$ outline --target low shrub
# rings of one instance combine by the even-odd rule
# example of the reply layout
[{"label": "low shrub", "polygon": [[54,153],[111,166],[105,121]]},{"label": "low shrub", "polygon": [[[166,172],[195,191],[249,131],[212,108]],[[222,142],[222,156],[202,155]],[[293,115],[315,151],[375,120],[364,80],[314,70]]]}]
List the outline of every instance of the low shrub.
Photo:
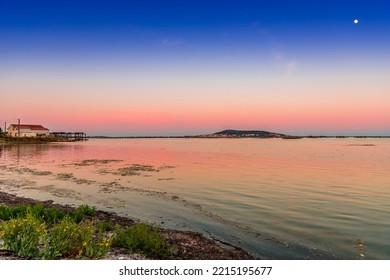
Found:
[{"label": "low shrub", "polygon": [[72,214],[72,216],[77,223],[78,223],[84,220],[86,216],[87,217],[94,217],[96,214],[96,208],[88,205],[80,205],[80,206],[76,208]]},{"label": "low shrub", "polygon": [[62,256],[67,255],[77,255],[81,244],[81,241],[79,237],[79,228],[78,224],[68,217],[57,224],[53,225],[44,239],[44,248],[41,253],[41,259],[55,259]]},{"label": "low shrub", "polygon": [[158,226],[150,224],[138,222],[133,225],[133,226],[122,228],[118,226],[115,230],[113,242],[113,246],[125,248],[134,253],[140,253],[148,257],[159,259],[165,259],[171,257],[171,249],[164,236],[160,232]]},{"label": "low shrub", "polygon": [[[65,257],[72,258],[83,258],[96,259],[103,258],[112,246],[124,248],[133,253],[140,253],[150,258],[159,259],[169,259],[171,255],[171,248],[157,225],[138,222],[129,227],[116,226],[110,221],[95,222],[87,217],[96,216],[96,208],[86,205],[81,205],[69,214],[57,207],[47,208],[40,204],[34,205],[23,205],[15,207],[0,205],[0,238],[3,242],[3,248],[16,252],[22,258],[56,259]],[[108,231],[114,231],[113,236],[109,237]]]},{"label": "low shrub", "polygon": [[30,258],[36,256],[39,251],[38,246],[40,242],[42,234],[45,234],[46,230],[45,223],[40,219],[36,217],[29,212],[25,217],[20,217],[7,221],[3,221],[0,225],[0,235],[3,240],[4,244],[4,248],[15,252],[21,257],[26,258]]},{"label": "low shrub", "polygon": [[83,226],[82,237],[82,245],[79,251],[78,258],[83,258],[96,259],[103,258],[107,253],[111,247],[112,242],[111,238],[106,237],[103,231],[95,232],[95,238],[93,238],[93,235],[95,228],[91,226],[93,225]]},{"label": "low shrub", "polygon": [[45,209],[42,214],[42,218],[48,223],[52,224],[56,223],[60,221],[66,217],[66,215],[65,211],[55,207],[52,207]]},{"label": "low shrub", "polygon": [[96,259],[104,257],[107,253],[111,246],[111,240],[107,237],[105,237],[104,232],[98,231],[96,227],[90,222],[77,223],[72,218],[67,217],[50,229],[44,241],[44,248],[41,253],[41,259],[56,259],[60,257],[64,257],[87,258]]},{"label": "low shrub", "polygon": [[115,226],[113,222],[111,221],[101,221],[96,224],[97,229],[101,232],[105,232],[112,231],[115,229]]},{"label": "low shrub", "polygon": [[4,205],[0,205],[0,219],[3,220],[8,220],[14,217],[12,217],[12,212],[10,208],[10,207]]},{"label": "low shrub", "polygon": [[0,219],[5,220],[10,220],[16,218],[20,216],[25,216],[29,207],[28,205],[22,205],[14,207],[2,205],[0,205]]},{"label": "low shrub", "polygon": [[65,217],[66,213],[62,210],[54,207],[46,208],[41,204],[37,204],[33,205],[22,205],[13,207],[11,206],[0,205],[0,219],[5,220],[9,220],[14,219],[20,217],[25,217],[28,212],[35,217],[40,218],[46,222],[50,223],[54,223],[59,221]]}]

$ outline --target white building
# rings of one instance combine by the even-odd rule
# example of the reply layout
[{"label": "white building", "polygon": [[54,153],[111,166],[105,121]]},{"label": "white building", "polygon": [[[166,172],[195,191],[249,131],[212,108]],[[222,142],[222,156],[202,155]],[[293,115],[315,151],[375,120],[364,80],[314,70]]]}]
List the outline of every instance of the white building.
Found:
[{"label": "white building", "polygon": [[18,127],[20,127],[20,137],[29,137],[48,136],[49,134],[49,129],[46,128],[41,125],[37,125],[21,124],[19,126],[16,124],[12,124],[7,128],[7,132],[9,136],[18,137],[19,135]]}]

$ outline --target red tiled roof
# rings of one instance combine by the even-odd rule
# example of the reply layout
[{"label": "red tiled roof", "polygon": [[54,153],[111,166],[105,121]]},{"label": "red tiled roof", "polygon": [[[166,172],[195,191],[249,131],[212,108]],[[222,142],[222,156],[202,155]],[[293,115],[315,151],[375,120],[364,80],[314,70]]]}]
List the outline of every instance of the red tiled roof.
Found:
[{"label": "red tiled roof", "polygon": [[[41,125],[36,125],[24,124],[20,124],[20,129],[24,129],[37,130],[44,130],[48,131],[50,130],[46,128]],[[12,126],[17,127],[19,126],[16,124],[11,124]]]}]

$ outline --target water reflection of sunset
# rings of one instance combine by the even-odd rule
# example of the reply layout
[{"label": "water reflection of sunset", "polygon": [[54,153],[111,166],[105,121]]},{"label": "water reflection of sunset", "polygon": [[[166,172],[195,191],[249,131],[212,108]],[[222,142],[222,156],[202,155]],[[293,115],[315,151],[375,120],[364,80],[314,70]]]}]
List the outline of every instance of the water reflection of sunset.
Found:
[{"label": "water reflection of sunset", "polygon": [[[23,183],[15,192],[57,200],[59,192],[70,194],[59,199],[64,202],[85,201],[104,207],[109,206],[117,210],[151,218],[154,214],[142,205],[153,204],[164,217],[187,220],[190,215],[194,229],[202,223],[202,228],[212,229],[209,225],[219,221],[231,232],[235,229],[248,248],[264,247],[264,243],[255,238],[259,234],[294,244],[311,242],[324,249],[329,245],[325,240],[332,240],[337,248],[339,257],[351,258],[352,253],[345,240],[359,234],[369,244],[366,254],[372,258],[388,257],[389,249],[384,244],[387,237],[384,233],[389,226],[387,217],[388,209],[390,175],[390,143],[388,139],[358,139],[354,138],[334,139],[304,139],[294,140],[272,139],[127,139],[93,140],[83,143],[69,143],[45,145],[2,146],[0,162],[4,167],[3,182],[8,182],[18,172],[18,181],[10,181],[15,185]],[[37,176],[41,171],[49,171],[49,176]],[[132,175],[131,167],[137,169],[136,175]],[[131,170],[128,175],[117,170]],[[232,238],[219,232],[226,239]],[[29,188],[27,182],[32,182],[33,186]],[[240,231],[245,228],[246,233]],[[376,222],[372,223],[373,216]]]}]

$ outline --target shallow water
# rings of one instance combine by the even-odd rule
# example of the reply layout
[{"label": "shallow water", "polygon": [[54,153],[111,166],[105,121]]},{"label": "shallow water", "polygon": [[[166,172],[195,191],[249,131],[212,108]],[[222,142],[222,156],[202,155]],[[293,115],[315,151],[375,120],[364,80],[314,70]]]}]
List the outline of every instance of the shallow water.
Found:
[{"label": "shallow water", "polygon": [[129,216],[157,222],[163,226],[198,231],[232,245],[245,248],[260,258],[295,259],[390,259],[390,139],[325,138],[291,140],[269,139],[96,139],[85,142],[34,145],[0,146],[0,190],[41,199],[50,199],[61,203],[78,204],[87,203],[95,205],[100,209],[116,211]]}]

